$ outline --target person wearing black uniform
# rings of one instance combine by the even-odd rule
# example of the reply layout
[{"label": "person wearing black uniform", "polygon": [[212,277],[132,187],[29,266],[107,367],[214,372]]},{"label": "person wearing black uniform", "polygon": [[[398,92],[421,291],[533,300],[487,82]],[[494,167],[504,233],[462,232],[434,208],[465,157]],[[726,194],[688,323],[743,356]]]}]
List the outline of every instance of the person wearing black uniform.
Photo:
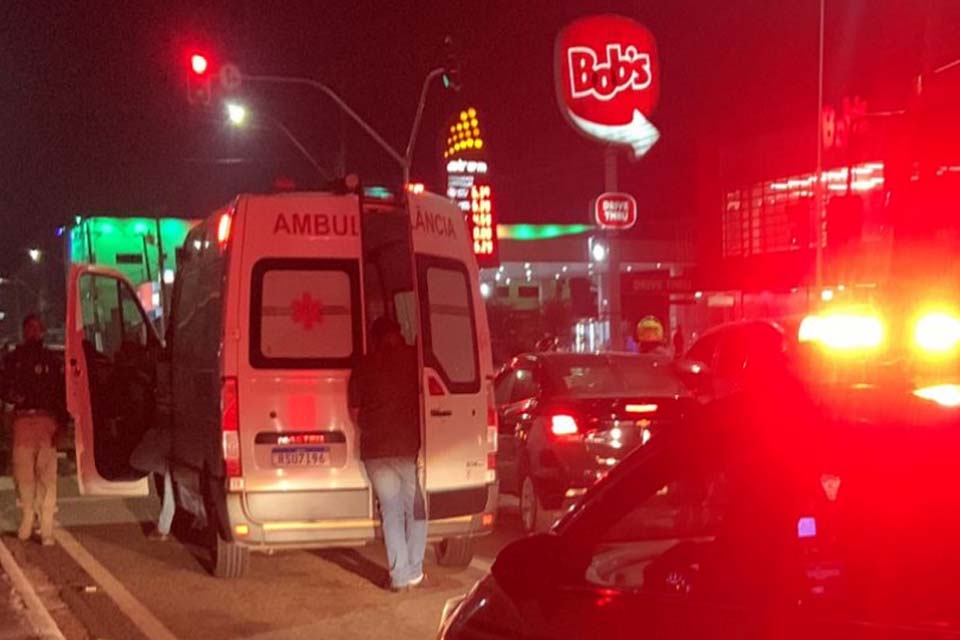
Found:
[{"label": "person wearing black uniform", "polygon": [[418,481],[417,460],[421,445],[420,428],[420,410],[417,355],[415,349],[405,344],[399,324],[386,317],[380,317],[374,323],[370,333],[373,350],[363,358],[353,370],[349,383],[349,404],[360,434],[360,453],[380,506],[381,520],[390,573],[390,589],[400,591],[419,586],[424,583],[423,563],[427,532],[427,517],[424,498]]},{"label": "person wearing black uniform", "polygon": [[31,314],[23,319],[24,342],[4,359],[0,390],[3,400],[14,407],[13,432],[13,473],[22,515],[17,537],[25,541],[32,536],[35,518],[39,513],[41,542],[46,546],[54,545],[53,522],[57,496],[57,458],[55,440],[61,418],[65,412],[64,373],[63,366],[52,352],[44,346],[45,328],[38,316]]}]

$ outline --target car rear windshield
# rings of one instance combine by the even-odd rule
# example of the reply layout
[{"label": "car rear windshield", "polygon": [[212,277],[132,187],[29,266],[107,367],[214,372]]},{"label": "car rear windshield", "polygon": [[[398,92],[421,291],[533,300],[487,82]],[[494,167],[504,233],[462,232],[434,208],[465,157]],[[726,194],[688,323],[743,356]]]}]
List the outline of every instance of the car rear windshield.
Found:
[{"label": "car rear windshield", "polygon": [[559,359],[549,362],[546,368],[553,387],[559,395],[578,397],[599,396],[664,396],[685,395],[688,390],[675,372],[671,361],[641,357],[610,357]]},{"label": "car rear windshield", "polygon": [[355,261],[331,260],[284,260],[273,259],[259,261],[254,267],[251,303],[251,363],[258,368],[297,368],[326,369],[349,368],[361,350],[361,342],[358,266]]}]

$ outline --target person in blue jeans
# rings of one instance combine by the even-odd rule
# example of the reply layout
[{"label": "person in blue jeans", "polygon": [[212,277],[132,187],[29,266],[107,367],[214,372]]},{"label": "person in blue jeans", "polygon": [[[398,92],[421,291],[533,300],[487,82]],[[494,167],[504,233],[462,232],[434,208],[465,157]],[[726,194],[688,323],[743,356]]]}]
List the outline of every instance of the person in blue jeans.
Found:
[{"label": "person in blue jeans", "polygon": [[418,481],[417,460],[421,444],[417,351],[405,343],[399,325],[392,319],[381,317],[374,322],[370,334],[372,350],[357,363],[351,374],[348,390],[349,402],[360,437],[360,453],[380,506],[381,522],[388,560],[391,591],[401,591],[424,584],[423,561],[426,547],[427,519],[424,497]]}]

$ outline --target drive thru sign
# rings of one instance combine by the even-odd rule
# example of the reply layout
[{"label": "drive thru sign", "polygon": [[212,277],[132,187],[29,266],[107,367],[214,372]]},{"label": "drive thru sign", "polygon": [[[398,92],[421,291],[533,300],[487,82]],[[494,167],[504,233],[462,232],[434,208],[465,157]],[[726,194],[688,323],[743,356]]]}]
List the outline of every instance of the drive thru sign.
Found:
[{"label": "drive thru sign", "polygon": [[655,40],[647,29],[631,19],[614,15],[598,15],[577,20],[562,30],[558,36],[555,49],[555,77],[559,104],[564,115],[577,130],[589,137],[602,142],[630,146],[636,159],[642,156],[659,140],[659,130],[648,120],[659,99],[659,62]]},{"label": "drive thru sign", "polygon": [[604,193],[597,197],[594,203],[594,218],[599,227],[606,229],[626,230],[631,228],[635,225],[638,216],[636,199],[628,193]]}]

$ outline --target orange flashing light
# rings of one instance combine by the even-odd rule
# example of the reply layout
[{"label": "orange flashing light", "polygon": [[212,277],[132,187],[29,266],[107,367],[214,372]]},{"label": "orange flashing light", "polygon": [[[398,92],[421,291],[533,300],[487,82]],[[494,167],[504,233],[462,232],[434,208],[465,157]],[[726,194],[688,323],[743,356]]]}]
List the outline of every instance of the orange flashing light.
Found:
[{"label": "orange flashing light", "polygon": [[877,348],[883,344],[885,331],[883,324],[879,317],[868,313],[846,312],[838,312],[825,315],[808,315],[801,323],[798,337],[800,342],[815,342],[831,350],[840,351],[851,351]]},{"label": "orange flashing light", "polygon": [[922,316],[915,325],[914,334],[914,343],[923,351],[934,354],[951,351],[960,345],[960,319],[950,313],[940,312],[932,312]]}]

